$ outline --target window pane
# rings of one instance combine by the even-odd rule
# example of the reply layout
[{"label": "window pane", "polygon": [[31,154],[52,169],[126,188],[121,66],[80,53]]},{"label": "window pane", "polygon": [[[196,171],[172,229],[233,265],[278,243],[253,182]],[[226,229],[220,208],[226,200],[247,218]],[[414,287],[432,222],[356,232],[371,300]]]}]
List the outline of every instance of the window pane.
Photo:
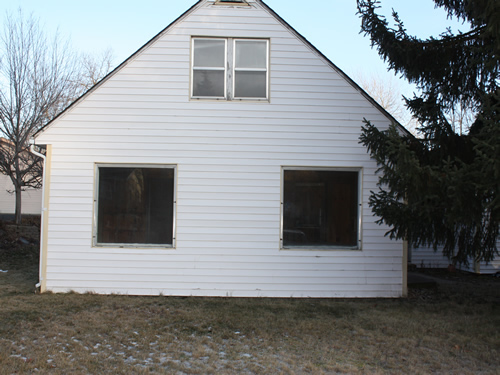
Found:
[{"label": "window pane", "polygon": [[202,70],[194,70],[193,73],[193,97],[225,97],[224,88],[224,77],[225,73],[224,71]]},{"label": "window pane", "polygon": [[252,68],[267,69],[267,42],[263,41],[236,41],[236,68]]},{"label": "window pane", "polygon": [[225,68],[225,40],[198,39],[194,39],[194,67],[214,67]]},{"label": "window pane", "polygon": [[358,226],[358,172],[320,171],[294,170],[285,170],[284,175],[283,239],[283,246],[357,246]]},{"label": "window pane", "polygon": [[266,79],[267,75],[265,72],[241,71],[237,71],[235,74],[235,92],[234,96],[237,98],[267,98],[267,93]]},{"label": "window pane", "polygon": [[166,244],[171,245],[173,241],[173,213],[174,191],[174,168],[142,168],[100,167],[99,172],[97,232],[97,243],[133,244]]}]

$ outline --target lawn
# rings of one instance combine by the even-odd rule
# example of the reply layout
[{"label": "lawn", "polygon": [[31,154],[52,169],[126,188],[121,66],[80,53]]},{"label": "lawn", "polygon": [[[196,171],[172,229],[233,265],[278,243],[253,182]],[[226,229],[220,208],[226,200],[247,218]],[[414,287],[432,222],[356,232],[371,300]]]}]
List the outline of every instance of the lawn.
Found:
[{"label": "lawn", "polygon": [[8,250],[0,250],[0,270],[9,272],[0,272],[0,369],[2,374],[286,374],[500,374],[500,279],[463,275],[452,276],[437,274],[449,281],[434,289],[410,290],[410,299],[381,299],[359,300],[199,298],[112,296],[68,294],[36,294],[34,286],[37,281],[36,245],[13,246]]}]

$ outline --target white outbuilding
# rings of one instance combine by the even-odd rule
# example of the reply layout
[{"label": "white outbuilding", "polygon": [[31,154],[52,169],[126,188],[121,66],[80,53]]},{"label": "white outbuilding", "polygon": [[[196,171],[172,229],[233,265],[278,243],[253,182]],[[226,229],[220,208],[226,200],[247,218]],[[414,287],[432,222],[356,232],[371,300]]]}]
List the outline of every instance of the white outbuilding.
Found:
[{"label": "white outbuilding", "polygon": [[406,294],[406,251],[403,243],[383,236],[388,228],[377,224],[367,201],[377,182],[376,165],[359,140],[364,117],[383,129],[395,120],[349,78],[261,0],[200,0],[36,135],[35,148],[45,148],[44,200],[41,255],[41,291],[66,291],[144,295],[270,297],[400,297]]}]

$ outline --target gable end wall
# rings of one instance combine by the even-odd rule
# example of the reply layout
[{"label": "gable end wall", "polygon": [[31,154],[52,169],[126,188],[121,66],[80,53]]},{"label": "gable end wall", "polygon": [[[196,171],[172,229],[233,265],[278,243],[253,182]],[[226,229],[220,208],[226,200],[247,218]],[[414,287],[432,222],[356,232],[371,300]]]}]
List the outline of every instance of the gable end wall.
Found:
[{"label": "gable end wall", "polygon": [[[387,118],[330,66],[260,5],[252,2],[252,7],[240,8],[205,5],[195,9],[163,34],[37,137],[37,144],[53,144],[50,192],[50,215],[48,224],[46,290],[106,293],[257,297],[398,297],[402,295],[402,243],[384,238],[386,228],[378,226],[367,204],[370,190],[376,190],[375,164],[358,141],[363,118],[368,118],[383,128],[389,124]],[[95,163],[177,164],[176,249],[92,248],[94,185]],[[362,169],[362,250],[308,251],[280,250],[280,230],[281,170],[283,166],[345,167]],[[270,103],[254,102],[198,101],[189,99],[191,36],[208,36],[270,38]]]}]

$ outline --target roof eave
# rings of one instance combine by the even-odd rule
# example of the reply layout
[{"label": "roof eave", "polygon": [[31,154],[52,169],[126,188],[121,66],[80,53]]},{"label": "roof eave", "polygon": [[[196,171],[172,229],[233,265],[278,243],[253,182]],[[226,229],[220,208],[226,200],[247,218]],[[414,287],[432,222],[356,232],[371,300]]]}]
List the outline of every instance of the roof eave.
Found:
[{"label": "roof eave", "polygon": [[48,128],[52,124],[94,91],[113,76],[125,66],[130,61],[134,58],[150,45],[153,43],[177,23],[181,21],[184,18],[202,3],[207,0],[198,0],[198,1],[152,38],[138,49],[130,56],[89,89],[73,102],[66,108],[50,121],[35,133],[32,138],[35,139]]},{"label": "roof eave", "polygon": [[411,132],[405,128],[402,124],[385,109],[374,99],[360,86],[352,79],[341,69],[335,64],[301,34],[286,21],[278,14],[268,5],[262,0],[255,0],[262,4],[267,10],[300,39],[311,48],[319,55],[339,74],[355,89],[359,92],[392,123],[396,124],[400,129],[404,133],[409,136],[412,136]]},{"label": "roof eave", "polygon": [[[352,79],[311,43],[262,0],[257,0],[269,12],[293,33],[320,56],[339,74],[354,88],[392,122],[396,124],[406,135],[412,135],[409,131]],[[192,6],[171,23],[152,38],[98,82],[77,99],[48,123],[37,131],[33,136],[34,139],[48,128],[53,123],[65,114],[109,79],[125,66],[131,60],[159,38],[177,23],[179,22],[206,0],[199,0]]]}]

